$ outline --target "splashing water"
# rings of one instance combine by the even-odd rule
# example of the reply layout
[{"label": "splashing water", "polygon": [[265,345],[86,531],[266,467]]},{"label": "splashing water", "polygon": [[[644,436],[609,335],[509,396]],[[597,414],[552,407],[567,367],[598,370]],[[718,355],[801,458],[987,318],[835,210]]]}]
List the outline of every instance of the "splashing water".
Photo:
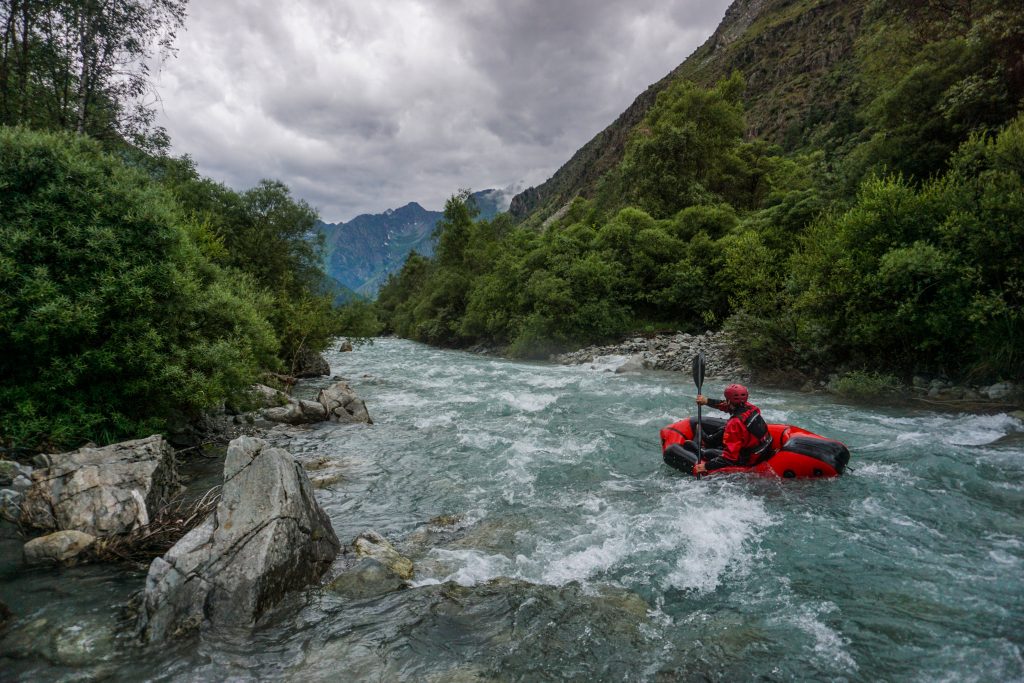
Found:
[{"label": "splashing water", "polygon": [[[370,527],[386,535],[417,564],[411,588],[374,599],[351,600],[315,590],[302,593],[249,633],[206,635],[196,644],[139,652],[117,637],[81,642],[72,658],[61,655],[83,638],[46,630],[40,619],[90,627],[142,585],[141,576],[98,567],[24,575],[5,557],[0,596],[21,616],[0,648],[0,667],[23,679],[52,678],[70,670],[133,680],[336,680],[342,671],[350,680],[922,680],[1024,681],[1024,521],[1024,426],[1010,415],[956,415],[837,406],[826,397],[751,388],[768,421],[792,423],[848,443],[853,471],[833,481],[784,481],[739,475],[693,480],[661,464],[659,428],[692,412],[695,390],[686,374],[615,375],[602,363],[573,367],[503,361],[387,339],[328,359],[368,403],[375,426],[324,425],[292,435],[292,452],[317,453],[343,464],[347,478],[317,493],[343,542]],[[730,378],[708,378],[705,394],[720,392]],[[326,379],[303,386],[308,394],[329,383]],[[458,520],[446,526],[429,523],[442,515]],[[22,641],[48,642],[34,650]]]}]

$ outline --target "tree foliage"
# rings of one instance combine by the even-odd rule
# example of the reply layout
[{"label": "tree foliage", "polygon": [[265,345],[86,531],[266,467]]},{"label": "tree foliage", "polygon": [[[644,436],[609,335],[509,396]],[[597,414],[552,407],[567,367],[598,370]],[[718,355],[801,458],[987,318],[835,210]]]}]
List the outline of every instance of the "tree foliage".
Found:
[{"label": "tree foliage", "polygon": [[4,440],[22,446],[68,446],[89,439],[104,442],[158,428],[171,414],[208,409],[253,379],[261,368],[274,366],[277,340],[268,319],[271,301],[250,277],[215,263],[204,246],[214,240],[202,225],[188,219],[170,193],[146,175],[103,153],[97,144],[81,136],[37,134],[20,129],[0,128],[0,307],[0,416]]},{"label": "tree foliage", "polygon": [[40,129],[73,131],[116,143],[126,140],[145,146],[160,147],[167,143],[163,131],[151,131],[153,94],[150,82],[149,64],[152,59],[169,53],[177,30],[184,24],[186,0],[0,0],[0,124],[20,124]]}]

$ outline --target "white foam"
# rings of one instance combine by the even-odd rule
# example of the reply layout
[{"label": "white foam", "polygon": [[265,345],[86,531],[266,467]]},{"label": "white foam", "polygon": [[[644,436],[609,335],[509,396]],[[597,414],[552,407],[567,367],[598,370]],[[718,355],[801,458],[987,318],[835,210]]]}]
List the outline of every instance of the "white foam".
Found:
[{"label": "white foam", "polygon": [[531,413],[543,410],[558,400],[559,396],[556,394],[534,393],[522,391],[518,392],[505,391],[499,394],[498,398],[506,404],[514,409]]},{"label": "white foam", "polygon": [[830,660],[844,669],[849,673],[856,673],[859,669],[857,663],[847,650],[851,641],[832,628],[823,621],[822,616],[838,611],[837,607],[831,602],[825,602],[815,607],[808,605],[803,605],[794,610],[787,610],[788,614],[779,619],[795,626],[809,635],[814,639],[813,650],[819,657]]}]

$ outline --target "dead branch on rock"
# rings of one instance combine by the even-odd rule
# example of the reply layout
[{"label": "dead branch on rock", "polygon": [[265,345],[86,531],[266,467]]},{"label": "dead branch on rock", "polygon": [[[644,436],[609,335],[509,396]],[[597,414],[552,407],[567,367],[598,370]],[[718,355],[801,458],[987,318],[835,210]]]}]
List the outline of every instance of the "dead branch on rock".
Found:
[{"label": "dead branch on rock", "polygon": [[220,500],[221,486],[215,486],[197,499],[182,497],[175,499],[155,514],[149,525],[126,533],[99,539],[90,548],[88,552],[93,561],[147,563],[167,552],[176,542],[206,519],[215,509]]}]

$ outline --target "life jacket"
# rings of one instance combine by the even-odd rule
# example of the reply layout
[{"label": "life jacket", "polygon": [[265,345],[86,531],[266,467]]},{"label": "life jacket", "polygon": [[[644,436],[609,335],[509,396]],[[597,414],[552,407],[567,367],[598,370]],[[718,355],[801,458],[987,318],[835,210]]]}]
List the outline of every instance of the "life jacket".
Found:
[{"label": "life jacket", "polygon": [[772,448],[772,438],[767,425],[757,407],[749,404],[744,404],[746,410],[736,416],[744,425],[749,434],[757,440],[756,446],[741,449],[741,460],[745,460],[742,465],[751,466],[756,464],[770,455]]}]

